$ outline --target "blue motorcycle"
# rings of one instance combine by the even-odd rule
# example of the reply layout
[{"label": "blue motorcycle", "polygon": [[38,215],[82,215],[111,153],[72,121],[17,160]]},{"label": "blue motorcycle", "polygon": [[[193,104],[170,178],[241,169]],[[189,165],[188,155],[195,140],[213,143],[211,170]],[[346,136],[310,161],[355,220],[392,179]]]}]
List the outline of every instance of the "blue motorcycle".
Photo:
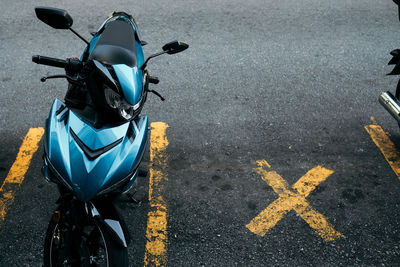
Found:
[{"label": "blue motorcycle", "polygon": [[35,7],[37,18],[55,29],[69,29],[87,44],[81,58],[59,59],[36,55],[32,57],[32,62],[65,69],[66,74],[49,76],[41,78],[42,82],[55,78],[65,78],[68,82],[68,89],[64,101],[55,98],[46,122],[42,173],[46,179],[57,184],[60,194],[57,207],[52,216],[47,230],[44,247],[44,266],[128,266],[127,246],[131,238],[126,225],[117,211],[113,203],[118,196],[129,191],[137,177],[143,172],[139,168],[148,140],[148,117],[139,115],[150,91],[164,100],[160,94],[149,88],[149,83],[158,84],[158,77],[150,76],[145,67],[150,59],[163,54],[174,54],[189,48],[185,42],[173,41],[163,46],[163,51],[152,55],[145,60],[142,46],[147,43],[141,39],[136,23],[132,16],[123,12],[113,12],[96,31],[92,33],[93,38],[89,42],[72,29],[73,20],[66,10],[46,7]]}]

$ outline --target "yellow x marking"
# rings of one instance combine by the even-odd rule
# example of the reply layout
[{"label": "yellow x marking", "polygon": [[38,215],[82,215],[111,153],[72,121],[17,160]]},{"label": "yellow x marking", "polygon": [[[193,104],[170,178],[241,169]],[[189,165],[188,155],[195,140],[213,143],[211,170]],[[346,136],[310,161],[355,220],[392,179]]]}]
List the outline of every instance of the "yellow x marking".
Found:
[{"label": "yellow x marking", "polygon": [[332,241],[343,236],[342,234],[334,229],[324,216],[312,208],[306,198],[320,183],[327,179],[333,172],[320,166],[315,167],[308,172],[302,177],[289,189],[288,183],[275,171],[270,171],[271,166],[264,160],[259,160],[257,163],[259,167],[254,169],[257,173],[261,175],[263,179],[280,197],[272,203],[250,222],[246,227],[255,234],[263,236],[271,229],[292,209],[304,220],[326,241]]}]

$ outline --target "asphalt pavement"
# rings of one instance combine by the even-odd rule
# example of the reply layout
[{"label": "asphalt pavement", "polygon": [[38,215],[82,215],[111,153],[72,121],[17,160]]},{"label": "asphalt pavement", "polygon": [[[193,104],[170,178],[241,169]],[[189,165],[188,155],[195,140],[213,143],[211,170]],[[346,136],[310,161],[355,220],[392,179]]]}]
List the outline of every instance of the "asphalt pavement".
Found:
[{"label": "asphalt pavement", "polygon": [[[380,91],[394,90],[398,78],[385,76],[391,69],[387,64],[390,50],[398,48],[400,28],[396,6],[392,1],[353,0],[209,1],[178,0],[172,1],[40,1],[36,2],[0,0],[0,63],[0,185],[4,181],[26,133],[33,127],[43,127],[53,99],[63,99],[66,89],[65,80],[51,80],[41,84],[40,77],[61,71],[32,63],[31,56],[36,54],[64,58],[80,55],[85,44],[67,31],[52,29],[35,18],[34,5],[53,6],[68,10],[74,20],[73,28],[88,38],[112,11],[125,11],[135,17],[144,40],[148,42],[144,49],[146,56],[161,50],[162,45],[172,40],[183,40],[191,45],[187,51],[154,59],[149,64],[150,74],[160,77],[160,84],[153,87],[167,99],[163,103],[156,97],[149,97],[143,112],[153,122],[161,121],[167,123],[168,181],[163,193],[168,206],[167,266],[398,266],[400,262],[400,181],[363,126],[376,123],[383,127],[400,151],[400,130],[397,124],[377,101]],[[0,266],[41,266],[44,234],[57,198],[56,188],[44,180],[40,174],[42,141],[0,229]],[[144,266],[148,204],[148,179],[140,179],[137,196],[143,202],[140,206],[129,203],[122,198],[119,206],[133,236],[133,243],[129,248],[129,258],[132,266]],[[296,194],[296,206],[285,205],[287,212],[262,235],[256,233],[260,224],[250,222],[281,197],[280,192],[294,192],[295,183],[318,166],[326,173],[305,198]],[[320,215],[337,234],[330,241],[325,228],[318,232],[310,221]],[[283,179],[287,184],[283,191],[272,186],[268,179]]]}]

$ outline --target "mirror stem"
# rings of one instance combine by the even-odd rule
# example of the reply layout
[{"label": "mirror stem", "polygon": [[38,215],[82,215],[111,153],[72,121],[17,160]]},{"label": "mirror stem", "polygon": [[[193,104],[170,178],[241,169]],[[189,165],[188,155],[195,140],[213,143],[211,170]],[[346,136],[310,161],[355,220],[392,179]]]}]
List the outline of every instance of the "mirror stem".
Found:
[{"label": "mirror stem", "polygon": [[143,71],[146,67],[149,60],[153,58],[161,55],[166,53],[166,51],[163,51],[152,55],[147,58],[145,62],[141,65],[140,70],[142,70]]},{"label": "mirror stem", "polygon": [[68,29],[71,31],[82,40],[88,45],[89,45],[89,42],[80,35],[75,31],[71,28]]}]

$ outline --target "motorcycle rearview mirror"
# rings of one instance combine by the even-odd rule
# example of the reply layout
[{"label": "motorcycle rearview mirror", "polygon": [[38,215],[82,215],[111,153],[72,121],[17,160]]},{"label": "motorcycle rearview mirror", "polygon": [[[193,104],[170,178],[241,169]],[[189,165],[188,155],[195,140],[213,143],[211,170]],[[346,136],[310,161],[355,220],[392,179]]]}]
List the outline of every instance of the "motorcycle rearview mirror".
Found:
[{"label": "motorcycle rearview mirror", "polygon": [[188,44],[182,41],[173,41],[171,42],[166,44],[162,47],[163,51],[152,55],[147,58],[140,68],[143,71],[146,67],[149,60],[155,57],[165,54],[165,53],[170,54],[175,54],[183,51],[187,49],[189,46]]},{"label": "motorcycle rearview mirror", "polygon": [[73,21],[72,17],[70,16],[66,10],[50,7],[44,7],[38,6],[40,7],[35,7],[35,12],[38,19],[55,29],[68,29],[71,31],[87,44],[89,44],[89,42],[71,28]]},{"label": "motorcycle rearview mirror", "polygon": [[168,54],[175,54],[183,51],[187,49],[190,46],[186,43],[181,41],[173,41],[171,42],[166,44],[162,47],[163,51],[167,53]]},{"label": "motorcycle rearview mirror", "polygon": [[73,22],[73,20],[66,10],[56,8],[48,7],[35,7],[35,12],[38,19],[50,26],[56,29],[68,29],[72,26]]}]

